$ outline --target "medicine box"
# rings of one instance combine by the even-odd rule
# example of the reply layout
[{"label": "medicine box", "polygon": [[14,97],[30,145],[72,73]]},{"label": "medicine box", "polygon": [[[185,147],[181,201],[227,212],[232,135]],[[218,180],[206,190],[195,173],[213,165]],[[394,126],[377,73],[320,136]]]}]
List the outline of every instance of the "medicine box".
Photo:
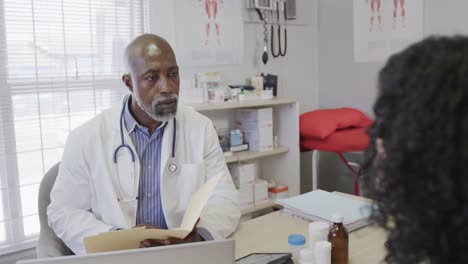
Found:
[{"label": "medicine box", "polygon": [[237,146],[243,144],[243,136],[240,130],[238,129],[234,129],[230,130],[230,146]]},{"label": "medicine box", "polygon": [[288,196],[288,186],[282,185],[276,185],[276,186],[268,188],[268,194],[269,198],[273,200],[277,199],[281,199],[289,197]]},{"label": "medicine box", "polygon": [[256,180],[254,186],[254,204],[259,204],[268,201],[268,185],[267,181],[263,180]]},{"label": "medicine box", "polygon": [[249,186],[244,186],[241,188],[239,188],[240,202],[240,206],[241,208],[245,208],[250,207],[254,205],[254,185],[247,185]]},{"label": "medicine box", "polygon": [[258,178],[258,164],[254,162],[250,163],[234,164],[230,166],[230,170],[234,183],[238,189],[248,185],[253,185],[255,181],[255,178]]},{"label": "medicine box", "polygon": [[257,151],[267,151],[273,149],[273,112],[272,108],[261,108],[259,109],[240,109],[237,111],[236,122],[236,126],[243,132],[244,136],[244,141],[249,143],[250,150]]}]

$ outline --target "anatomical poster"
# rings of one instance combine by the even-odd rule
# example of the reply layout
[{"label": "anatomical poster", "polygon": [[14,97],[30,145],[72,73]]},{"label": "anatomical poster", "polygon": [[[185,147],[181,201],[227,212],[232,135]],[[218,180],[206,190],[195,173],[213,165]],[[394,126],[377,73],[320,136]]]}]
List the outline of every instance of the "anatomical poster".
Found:
[{"label": "anatomical poster", "polygon": [[226,65],[227,64],[241,64],[243,55],[244,37],[242,10],[242,1],[236,0],[176,0],[175,9],[175,40],[178,60],[184,65],[191,66]]},{"label": "anatomical poster", "polygon": [[405,48],[411,44],[423,38],[423,17],[424,13],[423,6],[423,0],[354,0],[354,57],[356,62],[367,62],[384,61],[391,55]]}]

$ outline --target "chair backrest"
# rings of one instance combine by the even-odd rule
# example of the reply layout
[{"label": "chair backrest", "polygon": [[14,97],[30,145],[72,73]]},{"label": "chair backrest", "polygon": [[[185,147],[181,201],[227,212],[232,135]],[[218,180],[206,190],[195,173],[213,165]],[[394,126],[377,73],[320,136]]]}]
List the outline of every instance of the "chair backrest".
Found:
[{"label": "chair backrest", "polygon": [[53,186],[55,182],[58,172],[59,166],[59,162],[48,171],[42,180],[39,188],[38,203],[38,208],[40,224],[40,232],[39,237],[36,248],[37,258],[55,257],[60,256],[72,255],[73,253],[64,243],[61,239],[58,238],[53,230],[48,226],[47,208],[51,201],[50,198],[50,193]]}]

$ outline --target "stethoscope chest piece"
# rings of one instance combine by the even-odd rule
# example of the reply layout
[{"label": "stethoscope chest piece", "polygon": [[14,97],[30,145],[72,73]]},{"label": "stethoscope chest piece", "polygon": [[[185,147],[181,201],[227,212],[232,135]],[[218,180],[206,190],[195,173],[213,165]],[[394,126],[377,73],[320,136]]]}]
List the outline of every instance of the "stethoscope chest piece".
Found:
[{"label": "stethoscope chest piece", "polygon": [[178,168],[178,167],[174,160],[171,160],[171,162],[168,166],[168,171],[172,173],[173,173],[177,172]]}]

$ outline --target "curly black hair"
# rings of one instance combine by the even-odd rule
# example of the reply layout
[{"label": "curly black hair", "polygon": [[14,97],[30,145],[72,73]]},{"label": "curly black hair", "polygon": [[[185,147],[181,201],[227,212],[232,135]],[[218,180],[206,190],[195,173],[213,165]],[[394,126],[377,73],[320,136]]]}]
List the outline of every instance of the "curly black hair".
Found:
[{"label": "curly black hair", "polygon": [[[364,195],[374,200],[376,205],[371,218],[388,231],[387,254],[385,261],[389,263],[468,263],[468,37],[459,36],[449,37],[433,36],[411,46],[399,53],[391,56],[379,74],[378,84],[379,92],[374,106],[375,122],[368,132],[372,142],[366,153],[366,162],[367,172],[363,179]],[[376,142],[378,138],[382,139],[384,153],[377,153]]]}]

